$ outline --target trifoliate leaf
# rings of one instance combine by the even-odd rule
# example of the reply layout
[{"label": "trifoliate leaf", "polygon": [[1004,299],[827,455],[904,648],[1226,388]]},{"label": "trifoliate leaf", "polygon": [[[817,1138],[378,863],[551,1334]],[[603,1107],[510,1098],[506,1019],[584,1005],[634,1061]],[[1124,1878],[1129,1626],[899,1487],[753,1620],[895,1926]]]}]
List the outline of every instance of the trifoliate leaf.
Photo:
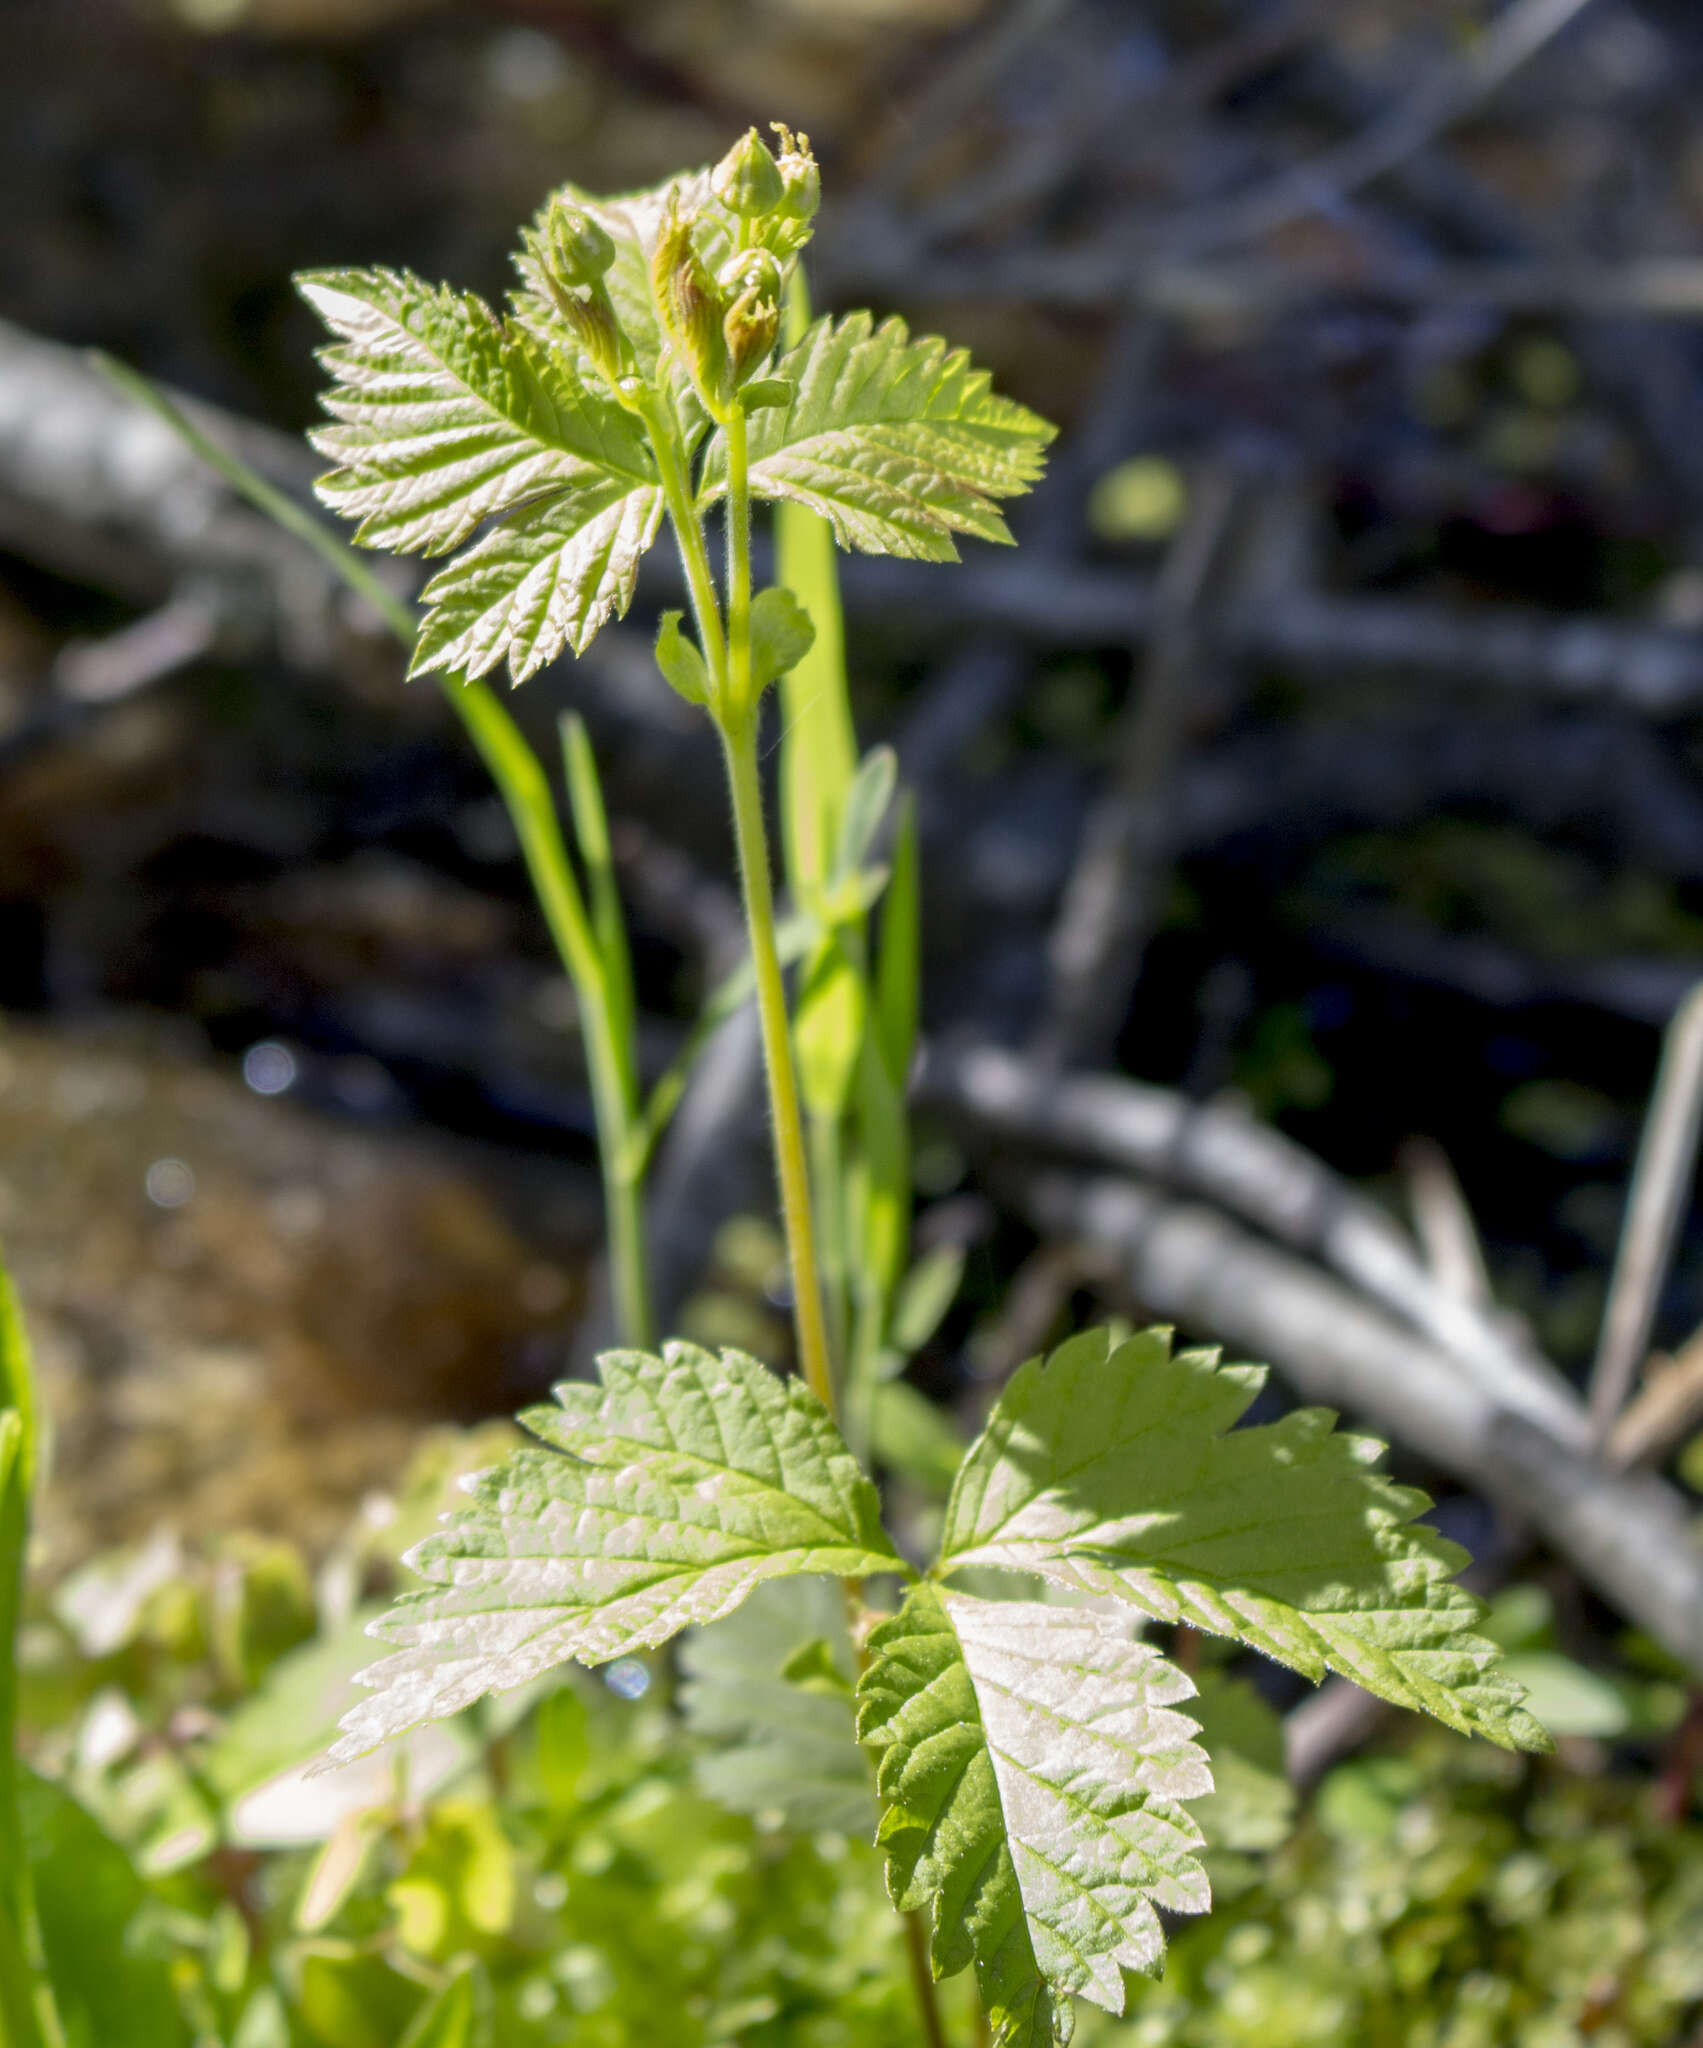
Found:
[{"label": "trifoliate leaf", "polygon": [[474,296],[429,284],[409,273],[372,269],[308,273],[297,279],[299,290],[343,342],[320,353],[337,380],[323,402],[335,421],[311,435],[314,446],[338,465],[316,488],[325,504],[360,523],[356,538],[368,546],[441,555],[457,546],[494,514],[617,474],[630,487],[654,474],[636,422],[618,404],[577,377],[563,356],[538,348]]},{"label": "trifoliate leaf", "polygon": [[973,1961],[998,2048],[1045,2048],[1070,2034],[1069,1994],[1082,1993],[1115,2014],[1124,2008],[1122,1970],[1155,1971],[1164,1945],[1156,1905],[1184,1913],[1207,1910],[1208,1886],[1194,1854],[1202,1835],[1178,1802],[1211,1791],[1211,1779],[1190,1718],[1171,1710],[1194,1691],[1187,1677],[1114,1615],[1026,1602],[988,1602],[924,1584],[870,1637],[870,1662],[859,1686],[858,1736],[879,1751],[880,1842],[887,1854],[889,1890],[900,1910],[929,1910],[935,1972],[949,1975]]},{"label": "trifoliate leaf", "polygon": [[1508,1747],[1548,1749],[1549,1737],[1521,1704],[1522,1689],[1499,1669],[1496,1647],[1473,1631],[1484,1606],[1451,1578],[1467,1560],[1457,1546],[1413,1520],[1430,1502],[1371,1469],[1384,1450],[1376,1441],[1333,1431],[1330,1411],[1301,1409],[1268,1426],[1232,1429],[1265,1380],[1261,1366],[1219,1364],[1215,1351],[1171,1352],[1168,1331],[1151,1329],[1114,1345],[1103,1330],[1086,1333],[1018,1371],[965,1462],[947,1510],[939,1570],[979,1565],[1039,1574],[1064,1585],[1124,1599],[1162,1621],[1180,1620],[1248,1644],[1316,1681],[1332,1669],[1381,1696]]},{"label": "trifoliate leaf", "polygon": [[410,673],[449,668],[477,677],[505,659],[516,684],[569,648],[580,654],[610,616],[623,614],[630,603],[641,556],[654,539],[663,509],[662,492],[653,484],[635,484],[624,478],[595,475],[539,508],[506,519],[430,581],[422,594],[429,608],[417,642]]},{"label": "trifoliate leaf", "polygon": [[759,591],[752,600],[750,618],[752,675],[754,687],[761,690],[796,666],[814,644],[815,628],[808,615],[791,592],[778,586]]},{"label": "trifoliate leaf", "polygon": [[782,1380],[751,1357],[673,1342],[660,1357],[629,1351],[606,1352],[598,1361],[602,1384],[566,1383],[555,1389],[559,1407],[529,1409],[519,1419],[540,1440],[466,1483],[476,1503],[408,1553],[406,1562],[431,1584],[399,1599],[371,1631],[405,1647],[360,1675],[376,1692],[346,1716],[332,1762],[357,1755],[419,1723],[453,1714],[488,1692],[511,1690],[570,1658],[590,1664],[659,1645],[687,1625],[726,1615],[764,1580],[795,1573],[860,1576],[901,1567],[880,1525],[876,1493],[850,1456],[831,1417],[800,1380]]},{"label": "trifoliate leaf", "polygon": [[704,1793],[740,1813],[779,1817],[794,1831],[830,1830],[869,1838],[877,1819],[871,1772],[855,1741],[852,1690],[854,1669],[842,1589],[830,1580],[793,1577],[761,1587],[735,1612],[708,1629],[693,1631],[682,1641],[680,1707],[690,1728],[712,1746],[696,1763],[697,1782]]},{"label": "trifoliate leaf", "polygon": [[[995,501],[1027,491],[1042,472],[1044,449],[1056,430],[1025,407],[993,394],[988,374],[973,367],[967,353],[930,336],[912,342],[905,324],[894,317],[873,328],[869,314],[858,312],[839,322],[825,317],[775,363],[774,375],[796,386],[790,403],[753,412],[749,426],[750,484],[756,496],[799,502],[827,517],[841,546],[920,559],[955,560],[954,533],[1010,541]],[[711,501],[725,489],[725,442],[717,439],[706,458],[702,499]]]},{"label": "trifoliate leaf", "polygon": [[702,652],[680,631],[681,611],[669,610],[661,615],[655,646],[655,659],[664,678],[677,693],[688,701],[700,705],[706,704],[709,696],[709,676]]}]

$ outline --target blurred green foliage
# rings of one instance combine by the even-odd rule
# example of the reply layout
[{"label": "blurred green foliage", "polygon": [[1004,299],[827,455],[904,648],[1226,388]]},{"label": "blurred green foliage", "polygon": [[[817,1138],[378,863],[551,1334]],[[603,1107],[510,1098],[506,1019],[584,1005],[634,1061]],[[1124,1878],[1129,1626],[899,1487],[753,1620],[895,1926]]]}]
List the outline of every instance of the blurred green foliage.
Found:
[{"label": "blurred green foliage", "polygon": [[[633,1659],[513,1694],[336,1774],[307,1777],[371,1648],[360,1628],[402,1548],[429,1528],[460,1476],[500,1448],[489,1430],[433,1436],[394,1503],[374,1503],[317,1573],[286,1544],[232,1537],[105,1558],[31,1609],[20,1641],[26,1738],[38,1771],[26,1781],[25,1829],[45,1944],[75,2048],[631,2048],[662,2041],[688,2048],[890,2048],[916,2035],[904,1956],[866,1831],[868,1787],[847,1775],[850,1654],[836,1588],[810,1580],[767,1589],[728,1621],[685,1638],[678,1661]],[[1391,1746],[1332,1769],[1303,1812],[1284,1772],[1282,1722],[1220,1642],[1191,1639],[1219,1790],[1193,1808],[1208,1837],[1215,1913],[1175,1924],[1163,1979],[1133,1982],[1125,2021],[1082,2013],[1082,2048],[1253,2048],[1334,2042],[1377,2048],[1670,2048],[1703,2013],[1703,1825],[1676,1819],[1688,1792],[1639,1761],[1678,1755],[1687,1694],[1666,1662],[1630,1643],[1614,1671],[1590,1672],[1563,1655],[1549,1595],[1529,1584],[1501,1595],[1489,1625],[1574,1739],[1559,1759],[1524,1759],[1402,1723]],[[964,1979],[944,1987],[952,2040],[972,2039]]]}]

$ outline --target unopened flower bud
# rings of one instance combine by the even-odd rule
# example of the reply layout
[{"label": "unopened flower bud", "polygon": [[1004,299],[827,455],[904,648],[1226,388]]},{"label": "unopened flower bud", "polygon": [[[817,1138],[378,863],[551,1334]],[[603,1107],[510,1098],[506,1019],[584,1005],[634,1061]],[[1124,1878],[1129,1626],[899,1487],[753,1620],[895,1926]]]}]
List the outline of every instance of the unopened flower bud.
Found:
[{"label": "unopened flower bud", "polygon": [[724,402],[732,386],[722,323],[726,307],[693,244],[689,223],[681,219],[672,201],[652,258],[652,293],[663,327],[682,355],[702,395],[714,405]]},{"label": "unopened flower bud", "polygon": [[777,260],[768,249],[754,248],[731,258],[718,275],[717,283],[732,300],[723,319],[723,335],[726,342],[733,384],[741,384],[771,352],[778,337],[780,322],[781,269]]},{"label": "unopened flower bud", "polygon": [[731,212],[744,219],[758,219],[777,209],[784,196],[784,181],[776,160],[753,127],[730,149],[712,173],[712,192]]},{"label": "unopened flower bud", "polygon": [[601,276],[614,258],[614,244],[600,225],[578,209],[553,206],[540,232],[525,234],[525,245],[535,280],[581,348],[601,373],[613,382],[632,368],[631,349]]},{"label": "unopened flower bud", "polygon": [[568,287],[588,286],[600,280],[613,263],[616,245],[598,221],[582,209],[558,201],[550,204],[538,242],[538,256],[553,280]]}]

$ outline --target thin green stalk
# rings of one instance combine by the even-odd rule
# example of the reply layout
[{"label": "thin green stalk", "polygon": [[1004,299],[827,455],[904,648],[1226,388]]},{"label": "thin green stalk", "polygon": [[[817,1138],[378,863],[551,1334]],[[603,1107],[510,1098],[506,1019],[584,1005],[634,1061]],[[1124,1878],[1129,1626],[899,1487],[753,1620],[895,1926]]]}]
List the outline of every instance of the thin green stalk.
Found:
[{"label": "thin green stalk", "polygon": [[751,522],[747,417],[736,404],[726,423],[728,485],[726,504],[727,536],[727,611],[728,667],[735,714],[743,716],[751,709]]},{"label": "thin green stalk", "polygon": [[800,1366],[807,1383],[832,1414],[836,1405],[814,1236],[804,1129],[793,1061],[785,988],[776,947],[774,905],[756,747],[755,711],[721,730],[733,808],[743,897],[751,948],[768,1081],[775,1153],[794,1302],[793,1307]]},{"label": "thin green stalk", "polygon": [[[629,1038],[610,1009],[608,975],[567,854],[546,775],[519,727],[484,682],[441,674],[435,679],[487,766],[514,825],[534,891],[579,1001],[598,1134],[618,1326],[624,1341],[645,1348],[654,1342],[642,1208],[642,1148],[635,1140],[640,1117],[636,1069]],[[92,359],[112,384],[165,421],[194,452],[268,517],[313,550],[343,582],[373,606],[403,645],[412,650],[418,633],[414,609],[312,515],[199,429],[171,399],[129,366],[96,351]]]},{"label": "thin green stalk", "polygon": [[701,523],[675,449],[672,427],[663,410],[661,400],[653,395],[644,407],[643,415],[685,574],[700,645],[711,676],[724,685],[727,669],[727,647]]},{"label": "thin green stalk", "polygon": [[923,2035],[928,2048],[947,2048],[947,2040],[928,1953],[928,1930],[922,1912],[914,1910],[903,1915],[907,1956],[922,2023]]},{"label": "thin green stalk", "polygon": [[484,685],[449,682],[445,689],[506,802],[542,913],[577,992],[596,1122],[618,1327],[625,1342],[647,1349],[654,1343],[642,1201],[642,1168],[635,1170],[631,1139],[640,1119],[636,1072],[600,950],[569,861],[547,777],[537,757],[507,712]]},{"label": "thin green stalk", "polygon": [[0,2048],[63,2048],[64,2036],[41,1951],[32,1880],[23,1841],[16,1648],[37,1461],[37,1433],[33,1367],[19,1303],[4,1264],[0,1262]]}]

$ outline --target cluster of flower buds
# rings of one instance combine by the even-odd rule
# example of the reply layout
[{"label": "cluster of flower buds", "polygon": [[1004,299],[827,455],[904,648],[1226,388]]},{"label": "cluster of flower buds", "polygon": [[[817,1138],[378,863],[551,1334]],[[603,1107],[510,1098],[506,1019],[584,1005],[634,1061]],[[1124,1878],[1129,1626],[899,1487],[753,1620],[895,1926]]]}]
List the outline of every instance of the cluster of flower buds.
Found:
[{"label": "cluster of flower buds", "polygon": [[661,322],[682,355],[711,413],[722,414],[741,392],[747,408],[760,393],[752,381],[776,344],[780,327],[784,266],[809,238],[820,195],[819,175],[806,138],[778,127],[783,153],[777,158],[751,129],[711,173],[711,193],[736,223],[736,248],[712,277],[694,241],[693,222],[672,203],[652,259],[653,291]]},{"label": "cluster of flower buds", "polygon": [[525,243],[545,293],[592,363],[613,383],[632,372],[634,364],[632,348],[616,314],[604,280],[615,256],[615,244],[600,223],[582,208],[553,200],[538,231],[526,231]]}]

